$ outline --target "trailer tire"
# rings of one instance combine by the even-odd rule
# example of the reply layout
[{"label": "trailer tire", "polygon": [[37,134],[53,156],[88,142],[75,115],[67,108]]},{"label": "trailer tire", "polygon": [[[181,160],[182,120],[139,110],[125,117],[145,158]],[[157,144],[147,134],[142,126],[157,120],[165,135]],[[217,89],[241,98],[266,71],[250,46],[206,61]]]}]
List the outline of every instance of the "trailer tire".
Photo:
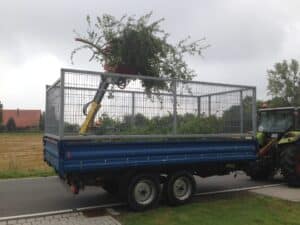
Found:
[{"label": "trailer tire", "polygon": [[174,206],[181,205],[186,203],[190,201],[195,191],[196,187],[196,183],[194,178],[192,174],[186,171],[180,171],[169,175],[164,185],[164,194],[166,194],[167,201],[169,205]]},{"label": "trailer tire", "polygon": [[287,181],[289,186],[300,187],[300,146],[298,146],[294,144],[291,144],[284,147],[280,155],[280,162],[281,170],[282,174]]},{"label": "trailer tire", "polygon": [[158,203],[160,199],[161,191],[159,175],[153,174],[139,174],[135,176],[134,176],[130,179],[129,184],[127,190],[127,200],[130,208],[135,211],[142,211],[155,207]]}]

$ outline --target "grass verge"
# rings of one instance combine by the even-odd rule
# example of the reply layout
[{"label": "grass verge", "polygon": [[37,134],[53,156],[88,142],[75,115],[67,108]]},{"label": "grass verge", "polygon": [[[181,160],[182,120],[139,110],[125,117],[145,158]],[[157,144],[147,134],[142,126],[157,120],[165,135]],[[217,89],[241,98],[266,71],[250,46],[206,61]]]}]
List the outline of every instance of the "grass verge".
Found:
[{"label": "grass verge", "polygon": [[277,199],[251,194],[242,194],[235,196],[230,199],[224,199],[205,201],[198,203],[193,203],[178,207],[173,208],[169,207],[163,207],[142,213],[125,213],[119,218],[124,225],[175,225],[193,225],[197,224],[206,225],[252,225],[256,224],[273,225],[291,224],[295,225],[300,224],[300,203],[294,203]]},{"label": "grass verge", "polygon": [[32,170],[8,170],[0,171],[0,179],[20,178],[31,177],[44,177],[51,176],[55,175],[55,173],[52,169],[42,170],[34,169]]}]

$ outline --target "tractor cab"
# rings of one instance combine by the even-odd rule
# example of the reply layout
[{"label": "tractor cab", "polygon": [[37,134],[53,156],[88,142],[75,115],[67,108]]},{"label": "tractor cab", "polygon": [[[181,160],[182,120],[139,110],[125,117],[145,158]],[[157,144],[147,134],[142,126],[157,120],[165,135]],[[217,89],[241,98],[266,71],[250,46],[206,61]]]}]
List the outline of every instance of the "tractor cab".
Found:
[{"label": "tractor cab", "polygon": [[257,136],[259,143],[263,146],[267,140],[274,139],[280,139],[290,131],[300,131],[300,107],[281,107],[279,108],[272,108],[260,109],[258,112],[258,131]]}]

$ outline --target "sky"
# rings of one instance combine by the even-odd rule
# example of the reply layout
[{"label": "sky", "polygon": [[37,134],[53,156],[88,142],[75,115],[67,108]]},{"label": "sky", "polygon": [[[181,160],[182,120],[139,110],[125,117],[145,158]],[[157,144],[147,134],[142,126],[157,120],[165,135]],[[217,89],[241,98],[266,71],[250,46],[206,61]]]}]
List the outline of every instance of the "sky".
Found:
[{"label": "sky", "polygon": [[195,40],[205,37],[210,47],[204,51],[202,57],[190,57],[186,59],[189,66],[198,73],[196,80],[257,86],[257,97],[263,100],[269,98],[267,94],[267,69],[271,69],[276,62],[291,58],[300,59],[300,1],[296,0],[196,0],[183,1],[175,0],[171,1],[153,0],[144,1],[138,0],[87,0],[83,1],[63,0],[40,1],[36,0],[2,0],[0,4],[0,28],[1,32],[0,45],[0,101],[4,104],[4,108],[43,109],[45,100],[45,84],[51,84],[60,77],[60,68],[75,68],[89,70],[102,70],[100,65],[88,61],[89,55],[86,51],[76,55],[73,66],[70,60],[70,52],[79,45],[74,40],[74,30],[84,33],[86,29],[86,15],[89,14],[92,18],[107,13],[119,17],[125,14],[130,15],[134,14],[139,16],[153,10],[153,19],[165,18],[162,26],[171,36],[170,42],[182,39],[189,35]]}]

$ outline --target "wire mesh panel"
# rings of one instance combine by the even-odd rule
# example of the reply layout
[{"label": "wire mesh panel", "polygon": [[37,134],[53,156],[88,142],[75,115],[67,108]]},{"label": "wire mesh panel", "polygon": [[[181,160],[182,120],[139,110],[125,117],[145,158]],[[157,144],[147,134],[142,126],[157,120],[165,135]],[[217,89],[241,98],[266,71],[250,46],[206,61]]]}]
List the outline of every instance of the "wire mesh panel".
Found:
[{"label": "wire mesh panel", "polygon": [[[83,112],[84,106],[93,100],[101,82],[109,80],[109,84],[102,99],[100,108],[96,115],[87,135],[94,135],[98,137],[112,135],[126,136],[131,135],[186,135],[219,134],[241,134],[255,131],[255,100],[255,87],[190,81],[169,80],[137,75],[126,75],[62,69],[61,82],[47,91],[46,118],[46,132],[50,134],[59,135],[59,130],[63,130],[59,137],[68,136],[79,136],[79,130],[87,116]],[[60,99],[60,94],[65,97]]]},{"label": "wire mesh panel", "polygon": [[61,91],[60,82],[58,82],[52,86],[47,86],[46,89],[47,89],[46,94],[46,104],[45,125],[45,132],[49,134],[58,135],[59,135],[60,114],[61,106]]},{"label": "wire mesh panel", "polygon": [[255,101],[254,93],[256,89],[247,87],[234,85],[193,82],[188,82],[184,83],[179,81],[177,91],[177,115],[178,119],[177,130],[178,134],[195,134],[242,133],[248,133],[253,131],[252,117],[255,115],[255,109],[252,108]]}]

